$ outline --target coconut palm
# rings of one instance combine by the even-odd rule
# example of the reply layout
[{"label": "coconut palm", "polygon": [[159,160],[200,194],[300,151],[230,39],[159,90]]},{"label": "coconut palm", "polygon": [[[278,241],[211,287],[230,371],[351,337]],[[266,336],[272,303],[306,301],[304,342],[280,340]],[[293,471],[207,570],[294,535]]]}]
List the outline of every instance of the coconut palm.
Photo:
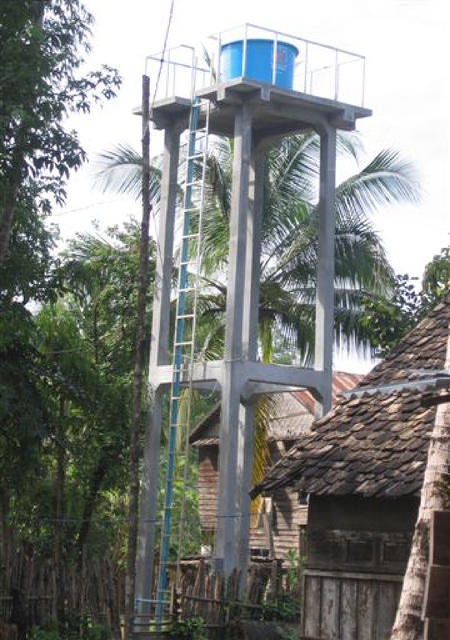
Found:
[{"label": "coconut palm", "polygon": [[[318,136],[312,131],[285,138],[268,152],[265,165],[259,321],[262,356],[265,361],[272,360],[276,341],[298,349],[302,362],[308,362],[314,350],[314,306],[318,243],[318,192],[320,144]],[[362,169],[339,184],[336,189],[335,295],[335,337],[338,344],[344,339],[349,344],[362,344],[365,339],[364,329],[359,322],[361,295],[388,295],[394,277],[380,238],[373,226],[372,215],[383,205],[417,201],[419,196],[412,166],[393,150],[383,150]],[[226,287],[223,276],[227,268],[232,166],[232,142],[215,137],[207,161],[206,184],[206,203],[203,228],[202,257],[205,292],[201,300],[201,309],[208,317],[209,330],[203,337],[204,353],[216,356],[223,338],[223,312],[225,308]],[[100,155],[97,179],[103,189],[139,194],[140,156],[129,147],[121,146]],[[339,133],[337,140],[338,157],[357,162],[362,150],[359,135],[354,133]],[[158,199],[160,170],[156,160],[153,171],[153,202]]]},{"label": "coconut palm", "polygon": [[[318,195],[320,143],[316,133],[307,132],[283,140],[267,154],[265,166],[259,317],[260,354],[264,362],[271,361],[281,346],[290,352],[297,348],[298,360],[308,364],[314,351],[314,317],[315,283],[318,254]],[[348,344],[361,344],[365,341],[364,329],[359,322],[361,296],[387,294],[393,283],[393,274],[380,239],[373,227],[371,216],[381,204],[417,201],[418,191],[411,166],[395,152],[387,150],[379,153],[366,167],[339,184],[336,190],[335,333],[338,344],[344,337]],[[204,288],[199,300],[201,322],[197,326],[197,342],[206,358],[221,358],[224,336],[224,315],[226,300],[225,272],[227,268],[232,172],[232,143],[223,139],[214,139],[207,161],[205,192],[206,198],[202,232],[202,272]],[[141,168],[139,156],[125,146],[101,155],[98,180],[102,187],[139,196],[138,178]],[[259,401],[255,423],[255,453],[252,482],[256,483],[261,480],[269,462],[265,425],[270,414],[270,401],[266,398]],[[345,133],[338,136],[337,147],[339,155],[357,161],[362,149],[358,135]],[[159,166],[156,162],[153,176],[156,186],[159,179]],[[259,507],[253,503],[252,512]]]},{"label": "coconut palm", "polygon": [[[270,361],[274,354],[275,338],[291,347],[297,347],[302,361],[308,363],[314,350],[314,307],[318,244],[318,219],[319,139],[316,134],[309,132],[285,139],[268,153],[265,165],[265,184],[261,257],[261,282],[259,316],[260,340],[263,360]],[[336,195],[335,326],[337,343],[345,337],[348,345],[355,341],[358,345],[365,340],[364,329],[359,322],[361,295],[388,295],[393,281],[393,274],[379,236],[374,229],[371,216],[383,204],[418,201],[418,190],[412,167],[394,151],[384,150],[362,169],[337,186]],[[209,285],[208,296],[203,298],[203,308],[216,322],[209,336],[220,337],[226,292],[222,276],[227,267],[232,165],[232,146],[227,140],[217,140],[208,159],[206,202],[203,231],[203,268]],[[362,150],[358,135],[345,133],[338,136],[338,154],[356,161]]]}]

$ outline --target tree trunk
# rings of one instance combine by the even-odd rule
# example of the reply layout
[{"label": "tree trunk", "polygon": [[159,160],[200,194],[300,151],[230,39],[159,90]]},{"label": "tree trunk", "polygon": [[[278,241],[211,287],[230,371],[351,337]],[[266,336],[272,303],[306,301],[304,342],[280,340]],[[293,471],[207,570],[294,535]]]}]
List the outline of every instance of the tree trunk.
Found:
[{"label": "tree trunk", "polygon": [[133,628],[133,620],[135,609],[135,586],[139,491],[139,471],[141,416],[143,380],[145,357],[144,349],[145,345],[145,323],[146,301],[149,273],[149,257],[148,246],[149,242],[150,200],[150,166],[149,143],[149,79],[146,75],[142,77],[142,141],[143,163],[142,186],[142,212],[140,250],[140,264],[138,290],[136,342],[133,384],[132,419],[130,430],[129,487],[129,526],[127,547],[126,606],[126,639],[131,640]]},{"label": "tree trunk", "polygon": [[109,458],[103,455],[98,461],[95,469],[90,479],[89,488],[84,505],[83,514],[77,542],[77,567],[80,572],[82,570],[82,566],[84,554],[84,549],[90,529],[93,511],[94,511],[96,499],[107,470],[107,466]]},{"label": "tree trunk", "polygon": [[18,187],[16,184],[11,190],[12,194],[6,195],[2,213],[0,220],[0,265],[2,265],[6,257],[9,242],[9,238],[13,222],[15,207],[15,201],[18,191]]},{"label": "tree trunk", "polygon": [[[437,404],[434,426],[431,436],[418,516],[409,559],[403,584],[400,600],[392,633],[391,640],[423,640],[424,624],[421,618],[424,597],[425,579],[428,561],[430,523],[432,511],[444,509],[445,498],[443,487],[443,480],[447,480],[450,463],[450,403]],[[446,358],[446,367],[450,367],[450,332],[449,334]]]},{"label": "tree trunk", "polygon": [[65,465],[65,446],[63,433],[64,433],[63,425],[65,412],[65,402],[63,396],[60,397],[59,424],[56,433],[56,463],[55,486],[55,512],[54,535],[54,550],[56,581],[56,607],[58,628],[61,635],[64,635],[65,621],[65,601],[64,566],[64,521]]}]

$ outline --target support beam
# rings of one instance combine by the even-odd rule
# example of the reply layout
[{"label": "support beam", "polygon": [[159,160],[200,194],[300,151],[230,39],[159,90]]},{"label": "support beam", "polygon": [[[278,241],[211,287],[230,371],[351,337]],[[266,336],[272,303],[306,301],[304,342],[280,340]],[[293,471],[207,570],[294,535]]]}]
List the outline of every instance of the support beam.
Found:
[{"label": "support beam", "polygon": [[170,127],[165,130],[163,165],[163,175],[161,187],[159,242],[156,258],[156,270],[155,291],[153,301],[152,328],[149,375],[150,387],[149,417],[147,426],[145,443],[143,476],[141,492],[135,591],[138,613],[148,614],[150,593],[153,579],[153,572],[157,501],[160,454],[162,389],[151,378],[160,365],[167,365],[169,361],[169,329],[171,278],[177,189],[177,182],[180,136],[179,127]]},{"label": "support beam", "polygon": [[242,335],[243,325],[244,279],[246,260],[246,219],[248,212],[249,188],[249,171],[251,151],[252,117],[251,107],[245,103],[236,107],[235,120],[232,197],[231,195],[229,271],[228,275],[223,376],[222,383],[222,403],[220,433],[218,522],[216,533],[215,563],[217,569],[227,575],[237,566],[237,519],[239,515],[238,478],[237,474],[240,414],[240,392],[242,385],[242,370],[240,366],[243,355],[243,342]]},{"label": "support beam", "polygon": [[[245,360],[255,361],[257,356],[258,321],[259,311],[260,266],[262,215],[264,188],[264,150],[260,144],[257,148],[254,144],[252,151],[249,175],[249,205],[247,218],[246,239],[246,258],[244,282],[243,331],[243,356]],[[245,590],[249,557],[250,533],[250,518],[251,502],[250,495],[253,467],[255,398],[250,404],[240,404],[240,421],[238,455],[238,489],[240,500],[240,514],[238,536],[239,545],[238,554],[238,566],[241,572],[240,581],[240,590],[242,594]]]},{"label": "support beam", "polygon": [[314,368],[318,371],[324,371],[326,387],[322,392],[321,414],[327,413],[331,407],[332,362],[334,327],[334,262],[335,240],[335,176],[336,154],[336,131],[332,126],[317,128],[320,135],[320,183],[319,206],[319,242],[316,293],[315,357]]},{"label": "support beam", "polygon": [[160,223],[158,237],[159,244],[156,253],[156,264],[155,291],[153,301],[152,324],[150,359],[150,370],[155,366],[168,364],[169,328],[171,283],[175,217],[177,192],[177,179],[179,158],[180,132],[178,128],[170,127],[165,130],[159,218]]}]

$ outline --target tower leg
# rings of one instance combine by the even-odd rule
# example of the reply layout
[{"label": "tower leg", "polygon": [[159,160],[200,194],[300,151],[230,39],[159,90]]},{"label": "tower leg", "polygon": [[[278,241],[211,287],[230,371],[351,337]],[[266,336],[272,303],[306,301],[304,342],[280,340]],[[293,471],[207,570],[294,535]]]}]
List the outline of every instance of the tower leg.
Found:
[{"label": "tower leg", "polygon": [[335,242],[335,177],[336,155],[336,131],[333,127],[325,126],[319,128],[320,140],[320,185],[319,208],[319,243],[316,294],[315,356],[314,369],[324,371],[326,379],[322,400],[322,414],[327,413],[331,407],[332,366],[334,326],[334,264]]},{"label": "tower leg", "polygon": [[[243,352],[244,358],[252,361],[256,360],[257,354],[258,321],[260,273],[261,233],[264,183],[264,150],[260,145],[252,148],[249,178],[249,206],[247,219],[246,244],[245,291],[243,313]],[[239,484],[240,505],[239,550],[240,588],[241,594],[245,591],[250,550],[251,499],[249,494],[251,489],[254,451],[254,430],[255,400],[251,404],[241,405],[241,421],[239,453],[242,459],[238,465],[240,471]]]},{"label": "tower leg", "polygon": [[238,542],[237,538],[240,501],[238,495],[238,450],[239,442],[241,375],[243,315],[246,250],[246,219],[248,212],[249,188],[249,171],[251,151],[251,133],[252,115],[250,105],[243,104],[236,107],[234,139],[233,178],[230,224],[230,247],[227,298],[224,361],[220,434],[218,522],[216,532],[216,569],[222,571],[228,576],[237,565],[238,559]]},{"label": "tower leg", "polygon": [[[165,130],[162,180],[161,185],[159,243],[156,253],[156,267],[155,290],[153,302],[152,328],[149,375],[150,385],[157,365],[169,364],[169,327],[171,280],[177,189],[177,178],[179,157],[180,127],[169,127]],[[159,471],[160,449],[162,388],[153,390],[153,404],[150,408],[144,455],[144,466],[140,508],[140,522],[138,536],[138,547],[136,571],[136,595],[138,606],[138,613],[144,614],[149,612],[150,603],[146,602],[150,597],[153,580],[153,572],[156,519],[156,503]]]}]

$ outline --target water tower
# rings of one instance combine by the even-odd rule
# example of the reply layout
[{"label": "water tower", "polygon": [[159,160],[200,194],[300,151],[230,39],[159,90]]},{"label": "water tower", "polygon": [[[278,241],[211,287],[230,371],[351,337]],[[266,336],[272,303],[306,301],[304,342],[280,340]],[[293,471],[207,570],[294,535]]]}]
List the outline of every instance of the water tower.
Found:
[{"label": "water tower", "polygon": [[[214,36],[216,52],[210,69],[199,65],[192,48],[184,47],[185,53],[192,56],[191,62],[177,60],[174,50],[150,58],[161,65],[158,72],[160,91],[151,111],[151,120],[164,134],[156,289],[154,301],[149,378],[153,403],[145,448],[136,591],[139,611],[147,613],[152,579],[161,427],[162,398],[165,391],[171,389],[171,428],[175,428],[180,388],[187,385],[200,388],[221,388],[221,401],[218,514],[213,566],[227,576],[236,567],[245,569],[248,555],[250,502],[249,495],[253,453],[253,415],[256,396],[291,388],[307,388],[315,396],[319,412],[330,410],[333,342],[336,131],[355,129],[356,119],[372,115],[364,106],[364,57],[346,51],[248,24]],[[267,149],[285,136],[312,129],[320,136],[319,247],[316,287],[315,355],[313,368],[263,364],[258,361],[257,340],[264,157]],[[201,213],[204,169],[195,171],[194,162],[203,163],[210,134],[234,138],[224,355],[222,360],[199,362],[192,358],[185,367],[181,351],[190,349],[191,334],[195,329],[195,305],[191,309],[186,296],[196,288],[190,279],[197,266],[198,250],[189,251],[188,244],[201,238],[188,227],[194,216]],[[179,192],[180,135],[188,130],[188,150],[183,158],[186,171],[184,211],[173,357],[169,357],[169,314],[177,200]],[[163,534],[158,600],[163,599],[167,568],[164,564],[164,536],[170,535],[171,484],[167,485]],[[182,75],[187,79],[185,93],[180,89]],[[189,340],[184,335],[187,325],[191,326]]]}]

